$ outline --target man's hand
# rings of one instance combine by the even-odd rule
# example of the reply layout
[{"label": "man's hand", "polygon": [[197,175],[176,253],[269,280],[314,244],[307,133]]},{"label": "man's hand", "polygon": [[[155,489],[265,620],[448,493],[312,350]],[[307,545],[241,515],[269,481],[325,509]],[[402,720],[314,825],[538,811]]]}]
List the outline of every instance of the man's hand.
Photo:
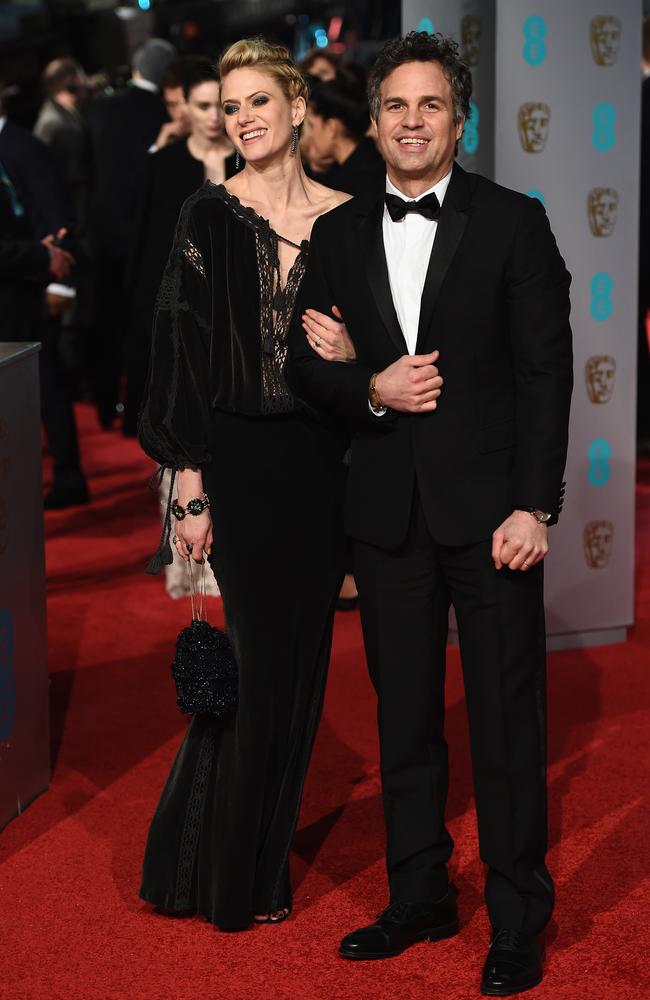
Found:
[{"label": "man's hand", "polygon": [[180,121],[178,120],[167,122],[162,125],[154,144],[156,149],[161,149],[173,142],[178,140],[189,134],[190,127],[184,116]]},{"label": "man's hand", "polygon": [[544,524],[540,524],[532,514],[526,511],[516,510],[493,533],[492,555],[497,571],[506,565],[512,570],[520,570],[525,571],[544,559],[548,551],[548,527]]},{"label": "man's hand", "polygon": [[377,375],[375,382],[375,388],[384,406],[399,412],[421,413],[430,412],[436,409],[443,381],[435,364],[439,357],[438,350],[426,355],[405,355]]},{"label": "man's hand", "polygon": [[62,281],[67,277],[75,261],[73,256],[68,252],[55,244],[55,240],[63,240],[67,234],[67,230],[62,228],[56,235],[51,234],[42,239],[41,242],[47,249],[50,257],[50,276],[57,281]]}]

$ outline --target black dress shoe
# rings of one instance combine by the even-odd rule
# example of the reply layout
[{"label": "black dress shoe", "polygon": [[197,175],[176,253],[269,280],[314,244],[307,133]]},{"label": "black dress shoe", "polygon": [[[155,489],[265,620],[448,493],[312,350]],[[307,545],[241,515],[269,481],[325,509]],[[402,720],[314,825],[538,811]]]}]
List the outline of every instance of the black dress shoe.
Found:
[{"label": "black dress shoe", "polygon": [[339,953],[342,957],[359,960],[383,959],[396,956],[412,945],[424,940],[433,942],[457,935],[459,929],[455,890],[451,885],[447,895],[438,902],[404,903],[393,903],[380,913],[376,922],[347,935],[341,942]]},{"label": "black dress shoe", "polygon": [[540,983],[543,977],[543,946],[539,939],[521,932],[504,929],[495,930],[483,971],[481,991],[486,996],[508,996],[529,990]]}]

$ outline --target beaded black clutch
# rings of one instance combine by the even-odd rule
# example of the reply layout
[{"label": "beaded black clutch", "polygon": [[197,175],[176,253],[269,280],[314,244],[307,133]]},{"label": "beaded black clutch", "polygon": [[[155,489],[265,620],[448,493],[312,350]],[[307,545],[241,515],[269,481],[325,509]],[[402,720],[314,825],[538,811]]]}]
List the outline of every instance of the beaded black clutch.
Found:
[{"label": "beaded black clutch", "polygon": [[206,619],[207,601],[205,594],[205,564],[202,568],[201,589],[197,596],[194,583],[191,557],[189,562],[192,623],[179,633],[176,644],[176,653],[171,669],[176,687],[178,707],[185,713],[209,715],[218,720],[226,719],[236,711],[238,699],[238,672],[231,644],[225,632],[209,624]]}]

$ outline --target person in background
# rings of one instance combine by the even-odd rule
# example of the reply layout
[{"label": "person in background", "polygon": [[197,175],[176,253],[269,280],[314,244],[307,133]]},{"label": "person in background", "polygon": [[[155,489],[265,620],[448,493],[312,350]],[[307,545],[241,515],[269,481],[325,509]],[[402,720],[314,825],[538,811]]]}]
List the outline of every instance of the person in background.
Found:
[{"label": "person in background", "polygon": [[34,127],[34,134],[48,146],[66,196],[71,228],[77,237],[86,232],[91,179],[90,142],[87,125],[81,113],[80,109],[88,90],[85,74],[79,63],[69,58],[51,60],[44,70],[42,80],[43,88],[46,96]]},{"label": "person in background", "polygon": [[377,150],[374,140],[367,136],[370,119],[366,94],[339,77],[332,81],[316,84],[311,90],[307,118],[311,152],[320,158],[334,160],[337,166],[328,173],[327,185],[354,195],[362,194],[376,186],[385,184],[385,164]]},{"label": "person in background", "polygon": [[76,262],[74,273],[75,289],[59,284],[48,287],[46,294],[47,308],[52,337],[57,344],[74,394],[79,397],[83,395],[82,384],[84,380],[88,346],[92,336],[92,274],[88,233],[88,218],[92,180],[91,171],[90,138],[82,108],[89,92],[89,82],[80,64],[71,58],[52,60],[43,71],[42,82],[45,98],[34,127],[34,134],[48,146],[65,195],[70,224],[71,243]]},{"label": "person in background", "polygon": [[76,426],[55,343],[51,339],[44,313],[44,293],[49,281],[67,282],[74,261],[71,254],[56,244],[66,236],[65,228],[41,238],[35,235],[32,223],[4,166],[0,160],[0,311],[2,315],[0,339],[5,342],[39,341],[40,409],[49,451],[53,461],[53,485],[44,497],[45,509],[57,509],[88,502],[88,490],[80,462]]},{"label": "person in background", "polygon": [[183,89],[183,83],[190,66],[196,61],[196,57],[181,57],[169,65],[163,74],[162,87],[162,94],[169,121],[163,123],[150,152],[154,152],[188,135],[190,127],[187,111],[186,101]]},{"label": "person in background", "polygon": [[175,47],[163,39],[154,38],[147,41],[134,55],[130,85],[122,92],[98,97],[89,104],[87,115],[91,133],[94,171],[94,186],[91,219],[91,237],[96,278],[95,301],[95,335],[93,339],[93,393],[101,426],[107,429],[113,427],[119,395],[122,358],[123,296],[127,262],[133,238],[133,225],[137,214],[136,197],[138,182],[148,151],[155,142],[167,115],[160,91],[165,70],[176,57]]},{"label": "person in background", "polygon": [[223,115],[220,103],[218,75],[208,59],[191,59],[185,65],[182,93],[189,133],[185,139],[172,142],[147,158],[137,197],[138,217],[127,279],[127,290],[129,309],[129,335],[126,352],[127,368],[127,387],[123,431],[128,436],[135,436],[149,365],[152,322],[156,296],[171,247],[178,217],[184,201],[208,179],[219,185],[235,172],[232,146],[223,131]]},{"label": "person in background", "polygon": [[300,64],[301,71],[307,78],[312,77],[317,78],[323,82],[333,80],[336,76],[341,64],[341,57],[331,51],[318,48],[313,48],[304,56]]}]

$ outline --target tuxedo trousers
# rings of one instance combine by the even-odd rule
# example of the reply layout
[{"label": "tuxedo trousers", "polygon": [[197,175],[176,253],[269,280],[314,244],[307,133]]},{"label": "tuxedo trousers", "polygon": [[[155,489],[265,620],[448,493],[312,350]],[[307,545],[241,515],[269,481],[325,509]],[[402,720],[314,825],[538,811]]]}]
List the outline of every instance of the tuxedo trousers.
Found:
[{"label": "tuxedo trousers", "polygon": [[444,733],[445,655],[449,606],[453,605],[457,619],[468,717],[481,858],[487,867],[485,897],[492,925],[539,934],[551,916],[554,899],[553,882],[544,862],[547,848],[545,636],[542,563],[526,571],[496,570],[491,557],[491,539],[464,546],[446,546],[434,540],[420,500],[416,494],[407,537],[397,550],[384,550],[362,542],[355,542],[355,570],[369,671],[377,694],[384,812],[387,832],[387,863],[391,902],[409,902],[442,898],[448,887],[447,865],[454,846],[444,821],[448,782],[448,751]]}]

